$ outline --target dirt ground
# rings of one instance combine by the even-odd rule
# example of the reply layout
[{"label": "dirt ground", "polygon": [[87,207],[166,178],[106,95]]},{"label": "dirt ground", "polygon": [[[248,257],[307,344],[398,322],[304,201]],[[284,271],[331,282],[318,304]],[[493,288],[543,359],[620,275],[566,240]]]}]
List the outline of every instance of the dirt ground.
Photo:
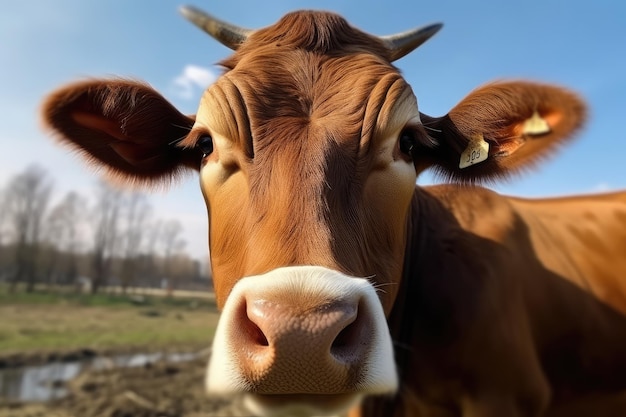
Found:
[{"label": "dirt ground", "polygon": [[47,404],[28,404],[18,403],[0,404],[0,417],[251,417],[242,410],[238,401],[224,398],[208,398],[204,391],[204,378],[207,361],[207,356],[183,363],[155,363],[136,368],[121,368],[97,371],[88,371],[67,384],[70,394],[66,397]]}]

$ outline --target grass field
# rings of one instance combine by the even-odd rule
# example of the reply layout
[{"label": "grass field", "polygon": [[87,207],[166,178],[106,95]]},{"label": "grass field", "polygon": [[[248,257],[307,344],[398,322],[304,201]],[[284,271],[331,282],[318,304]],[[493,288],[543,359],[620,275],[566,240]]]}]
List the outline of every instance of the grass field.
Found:
[{"label": "grass field", "polygon": [[213,300],[209,298],[143,296],[109,295],[105,294],[93,296],[62,292],[10,293],[0,286],[0,355],[58,352],[87,348],[99,351],[120,350],[133,350],[190,349],[208,346],[213,336],[218,316]]}]

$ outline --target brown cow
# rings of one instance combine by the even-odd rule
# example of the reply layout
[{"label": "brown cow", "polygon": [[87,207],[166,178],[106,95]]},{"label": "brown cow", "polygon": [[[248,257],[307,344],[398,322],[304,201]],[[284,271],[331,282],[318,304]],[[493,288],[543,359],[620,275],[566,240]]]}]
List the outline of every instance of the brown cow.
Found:
[{"label": "brown cow", "polygon": [[[204,94],[195,117],[182,115],[148,85],[117,79],[84,81],[64,87],[47,98],[43,112],[48,127],[64,142],[83,152],[89,163],[104,167],[119,180],[134,183],[168,182],[185,168],[198,170],[209,213],[211,258],[217,301],[222,311],[207,377],[210,393],[243,393],[251,411],[263,415],[335,415],[352,407],[353,415],[493,417],[583,415],[626,416],[626,193],[535,201],[504,197],[470,183],[505,176],[531,166],[575,133],[584,120],[585,106],[575,94],[554,86],[525,82],[498,82],[476,90],[440,119],[420,114],[413,93],[392,62],[412,50],[438,30],[438,25],[379,39],[353,28],[337,15],[319,12],[293,12],[271,27],[255,31],[238,29],[187,7],[184,14],[236,52],[224,62],[225,72]],[[417,174],[430,167],[466,185],[415,187]]]}]

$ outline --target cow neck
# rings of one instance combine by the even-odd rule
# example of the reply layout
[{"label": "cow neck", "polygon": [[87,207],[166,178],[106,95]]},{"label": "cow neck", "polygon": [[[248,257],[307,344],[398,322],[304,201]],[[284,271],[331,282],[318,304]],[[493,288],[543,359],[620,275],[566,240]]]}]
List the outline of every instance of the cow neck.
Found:
[{"label": "cow neck", "polygon": [[426,247],[426,233],[428,229],[420,215],[420,208],[419,189],[416,189],[411,204],[409,215],[407,219],[407,232],[402,277],[400,283],[399,291],[392,310],[388,318],[388,323],[392,338],[394,342],[396,362],[398,368],[400,380],[404,380],[404,373],[408,371],[411,341],[414,318],[411,314],[406,314],[409,306],[415,302],[412,298],[419,286],[418,277],[419,253],[426,253],[422,249]]},{"label": "cow neck", "polygon": [[422,201],[420,189],[416,187],[407,218],[407,233],[402,275],[399,285],[398,294],[391,312],[387,320],[393,342],[396,366],[400,382],[400,388],[395,397],[371,397],[365,401],[363,409],[363,417],[404,415],[402,411],[402,395],[406,388],[403,383],[407,378],[407,373],[410,372],[411,346],[415,320],[412,314],[406,314],[415,302],[413,296],[420,287],[419,276],[420,254],[426,253],[425,249],[428,242],[426,217],[419,215],[426,211],[419,205]]}]

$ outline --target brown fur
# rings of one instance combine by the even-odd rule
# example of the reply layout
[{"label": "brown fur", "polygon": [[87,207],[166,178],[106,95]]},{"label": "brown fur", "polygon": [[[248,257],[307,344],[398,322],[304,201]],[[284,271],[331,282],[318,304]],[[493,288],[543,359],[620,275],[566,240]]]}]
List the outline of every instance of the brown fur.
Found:
[{"label": "brown fur", "polygon": [[222,62],[227,69],[234,69],[247,55],[256,56],[264,51],[274,52],[279,48],[286,50],[293,50],[300,49],[319,56],[327,56],[344,57],[348,55],[363,53],[380,57],[386,62],[390,62],[390,54],[380,40],[350,26],[345,19],[335,14],[318,11],[300,11],[287,14],[275,24],[267,28],[256,31],[247,42],[238,49],[236,54]]},{"label": "brown fur", "polygon": [[406,261],[401,290],[388,321],[396,344],[396,357],[405,387],[394,399],[369,399],[364,415],[409,416],[586,416],[593,407],[593,416],[616,416],[623,412],[626,381],[626,301],[625,263],[619,254],[626,250],[626,192],[610,194],[539,200],[512,199],[477,187],[438,186],[417,190],[413,201]]},{"label": "brown fur", "polygon": [[[98,80],[89,80],[69,85],[48,96],[44,103],[42,112],[45,127],[55,132],[62,143],[70,145],[89,161],[90,165],[104,168],[113,180],[129,183],[150,184],[167,181],[180,175],[181,166],[198,166],[200,156],[197,152],[183,153],[174,146],[177,141],[185,137],[193,124],[193,118],[181,114],[159,94],[146,84],[130,80],[114,79],[104,83]],[[132,177],[127,176],[128,172],[133,172]]]},{"label": "brown fur", "polygon": [[[625,230],[624,194],[575,200],[532,202],[502,197],[478,187],[443,186],[412,191],[414,183],[397,184],[402,167],[415,168],[415,176],[428,167],[442,171],[445,176],[465,182],[495,179],[527,169],[567,141],[581,128],[585,115],[584,103],[573,93],[558,87],[526,82],[497,82],[472,92],[446,115],[438,119],[419,113],[411,90],[389,59],[389,52],[379,40],[353,28],[338,16],[320,12],[298,12],[287,15],[275,25],[255,32],[223,65],[227,71],[204,95],[196,119],[182,115],[147,85],[118,79],[77,83],[51,94],[43,108],[47,126],[94,164],[98,164],[130,182],[165,182],[185,168],[199,168],[210,217],[211,258],[218,302],[222,306],[238,279],[286,265],[318,265],[369,278],[378,287],[394,341],[401,379],[400,393],[391,400],[371,399],[365,403],[362,416],[538,416],[546,410],[557,415],[580,396],[587,408],[594,400],[618,403],[610,393],[625,389],[626,364],[617,352],[626,351],[624,287],[620,280],[626,266],[606,260],[626,251],[626,238],[614,230]],[[462,170],[458,168],[460,155],[476,133],[491,144],[489,160]],[[535,111],[550,124],[550,133],[536,136],[523,134],[522,125]],[[206,134],[222,141],[204,161],[195,144]],[[402,154],[398,140],[407,133],[416,139],[411,155]],[[586,319],[576,323],[579,305]],[[594,241],[594,250],[588,250],[587,241]]]},{"label": "brown fur", "polygon": [[[505,177],[521,169],[529,169],[559,148],[570,136],[572,132],[577,132],[584,124],[586,112],[585,106],[575,94],[555,86],[520,81],[513,83],[496,82],[484,86],[474,91],[445,116],[440,118],[425,117],[424,124],[430,128],[429,133],[442,145],[432,153],[434,157],[432,162],[439,164],[437,171],[445,177],[455,180],[473,181]],[[489,159],[482,163],[463,169],[458,168],[460,156],[467,146],[469,138],[481,133],[490,145]],[[536,112],[550,124],[551,132],[540,137],[522,134],[522,124]]]}]

